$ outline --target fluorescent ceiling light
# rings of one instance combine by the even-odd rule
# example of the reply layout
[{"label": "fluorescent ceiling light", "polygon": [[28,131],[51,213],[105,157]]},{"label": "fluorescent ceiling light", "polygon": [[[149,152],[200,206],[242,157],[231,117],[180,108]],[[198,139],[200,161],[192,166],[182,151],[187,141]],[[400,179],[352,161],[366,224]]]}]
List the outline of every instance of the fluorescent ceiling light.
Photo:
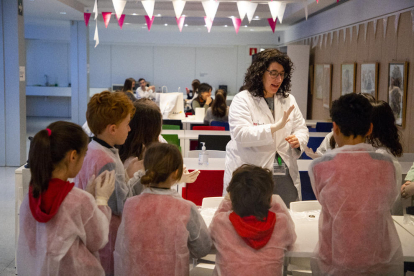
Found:
[{"label": "fluorescent ceiling light", "polygon": [[183,25],[186,27],[188,27],[188,24]]},{"label": "fluorescent ceiling light", "polygon": [[132,15],[137,16],[135,15],[139,15],[136,13],[132,13]]},{"label": "fluorescent ceiling light", "polygon": [[167,22],[165,25],[164,23],[164,26],[168,26]]},{"label": "fluorescent ceiling light", "polygon": [[65,12],[60,12],[60,14],[65,15],[67,13]]}]

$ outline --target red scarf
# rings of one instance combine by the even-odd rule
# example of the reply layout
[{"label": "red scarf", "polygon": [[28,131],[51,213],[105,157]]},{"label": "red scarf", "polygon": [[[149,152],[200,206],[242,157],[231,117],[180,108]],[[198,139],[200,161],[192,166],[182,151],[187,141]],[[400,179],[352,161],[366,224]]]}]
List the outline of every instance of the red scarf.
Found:
[{"label": "red scarf", "polygon": [[58,211],[60,206],[67,195],[71,191],[75,184],[69,182],[54,178],[49,181],[49,185],[47,190],[41,193],[38,198],[33,198],[33,190],[31,186],[29,188],[29,204],[31,212],[36,221],[43,223],[46,223],[54,217]]},{"label": "red scarf", "polygon": [[229,218],[234,228],[240,237],[251,247],[257,250],[265,246],[271,238],[276,221],[276,216],[274,212],[268,211],[267,217],[262,221],[259,220],[254,216],[241,217],[234,212],[230,213]]}]

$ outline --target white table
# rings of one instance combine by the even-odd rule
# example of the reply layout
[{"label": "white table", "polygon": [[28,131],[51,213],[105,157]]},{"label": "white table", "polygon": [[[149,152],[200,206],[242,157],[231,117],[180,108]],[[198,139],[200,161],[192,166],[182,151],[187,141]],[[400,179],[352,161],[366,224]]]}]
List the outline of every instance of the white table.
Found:
[{"label": "white table", "polygon": [[204,124],[204,120],[189,119],[187,118],[181,120],[183,125],[183,129],[186,130],[191,130],[191,125],[194,124]]}]

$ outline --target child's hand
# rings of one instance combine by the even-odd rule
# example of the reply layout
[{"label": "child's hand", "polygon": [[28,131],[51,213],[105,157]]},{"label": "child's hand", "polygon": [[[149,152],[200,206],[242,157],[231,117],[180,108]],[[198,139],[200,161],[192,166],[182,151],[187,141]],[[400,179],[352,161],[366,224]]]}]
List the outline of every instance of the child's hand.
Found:
[{"label": "child's hand", "polygon": [[407,181],[407,182],[402,185],[401,190],[401,197],[405,199],[410,197],[414,195],[414,182]]},{"label": "child's hand", "polygon": [[92,195],[94,198],[95,196],[95,188],[96,184],[95,179],[95,175],[92,175],[88,182],[87,187],[86,185],[85,191],[86,191]]},{"label": "child's hand", "polygon": [[145,170],[144,165],[144,161],[142,160],[138,160],[137,156],[136,158],[133,159],[129,165],[126,170],[129,178],[132,178],[135,172],[139,171],[140,170]]},{"label": "child's hand", "polygon": [[98,205],[107,205],[107,203],[115,188],[115,171],[107,172],[109,171],[105,171],[99,175],[95,180],[96,184],[95,191],[95,195],[96,201]]},{"label": "child's hand", "polygon": [[195,182],[197,178],[201,171],[195,170],[193,172],[189,173],[185,166],[184,167],[183,174],[179,182],[180,183],[193,183]]}]

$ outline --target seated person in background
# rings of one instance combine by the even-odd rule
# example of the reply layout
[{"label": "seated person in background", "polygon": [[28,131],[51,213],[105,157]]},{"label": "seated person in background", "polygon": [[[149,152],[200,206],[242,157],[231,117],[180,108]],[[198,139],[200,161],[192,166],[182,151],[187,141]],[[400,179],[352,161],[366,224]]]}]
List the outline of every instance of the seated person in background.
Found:
[{"label": "seated person in background", "polygon": [[194,79],[192,82],[192,90],[188,90],[190,89],[186,88],[187,97],[187,100],[191,100],[197,97],[198,94],[197,93],[198,88],[200,85],[200,81],[198,79]]},{"label": "seated person in background", "polygon": [[135,96],[133,90],[135,86],[135,79],[131,78],[129,78],[125,80],[123,89],[122,90],[123,94],[124,92],[132,102],[136,101],[136,97]]},{"label": "seated person in background", "polygon": [[211,97],[212,88],[209,84],[205,83],[201,83],[198,89],[198,94],[197,98],[194,98],[192,102],[193,115],[194,113],[195,115],[195,109],[198,108],[203,107],[207,110],[212,102],[213,101]]},{"label": "seated person in background", "polygon": [[390,156],[375,152],[375,148],[371,145],[365,143],[366,139],[372,132],[371,116],[373,107],[365,97],[355,94],[347,94],[332,103],[331,115],[333,123],[333,135],[339,147],[314,160],[309,167],[309,174],[313,190],[322,207],[319,223],[319,241],[316,251],[316,258],[311,260],[313,275],[403,275],[403,258],[401,244],[390,211],[398,192],[395,179],[396,169]]},{"label": "seated person in background", "polygon": [[204,118],[204,122],[206,125],[210,125],[212,121],[215,121],[228,122],[228,116],[229,108],[226,103],[226,97],[227,95],[225,91],[221,89],[217,89],[215,95],[215,99],[211,105],[207,110],[206,114]]},{"label": "seated person in background", "polygon": [[155,86],[148,86],[147,88],[147,83],[145,79],[144,78],[140,78],[139,81],[138,80],[140,86],[138,87],[136,91],[136,95],[137,99],[144,98],[148,98],[153,95],[153,94],[155,90]]},{"label": "seated person in background", "polygon": [[182,198],[176,191],[170,188],[181,178],[183,171],[183,158],[178,148],[174,145],[155,143],[147,149],[144,159],[144,165],[146,172],[141,181],[146,187],[140,195],[131,198],[126,201],[122,221],[118,233],[114,255],[115,263],[115,275],[165,275],[184,276],[189,275],[189,257],[200,258],[208,254],[211,249],[212,244],[207,227],[195,204]]},{"label": "seated person in background", "polygon": [[285,250],[295,242],[296,238],[294,223],[285,204],[279,195],[273,195],[273,174],[268,170],[257,166],[245,164],[234,171],[231,181],[227,189],[227,194],[215,214],[209,228],[212,240],[217,251],[216,264],[213,275],[237,276],[242,275],[278,276],[282,274]]}]

